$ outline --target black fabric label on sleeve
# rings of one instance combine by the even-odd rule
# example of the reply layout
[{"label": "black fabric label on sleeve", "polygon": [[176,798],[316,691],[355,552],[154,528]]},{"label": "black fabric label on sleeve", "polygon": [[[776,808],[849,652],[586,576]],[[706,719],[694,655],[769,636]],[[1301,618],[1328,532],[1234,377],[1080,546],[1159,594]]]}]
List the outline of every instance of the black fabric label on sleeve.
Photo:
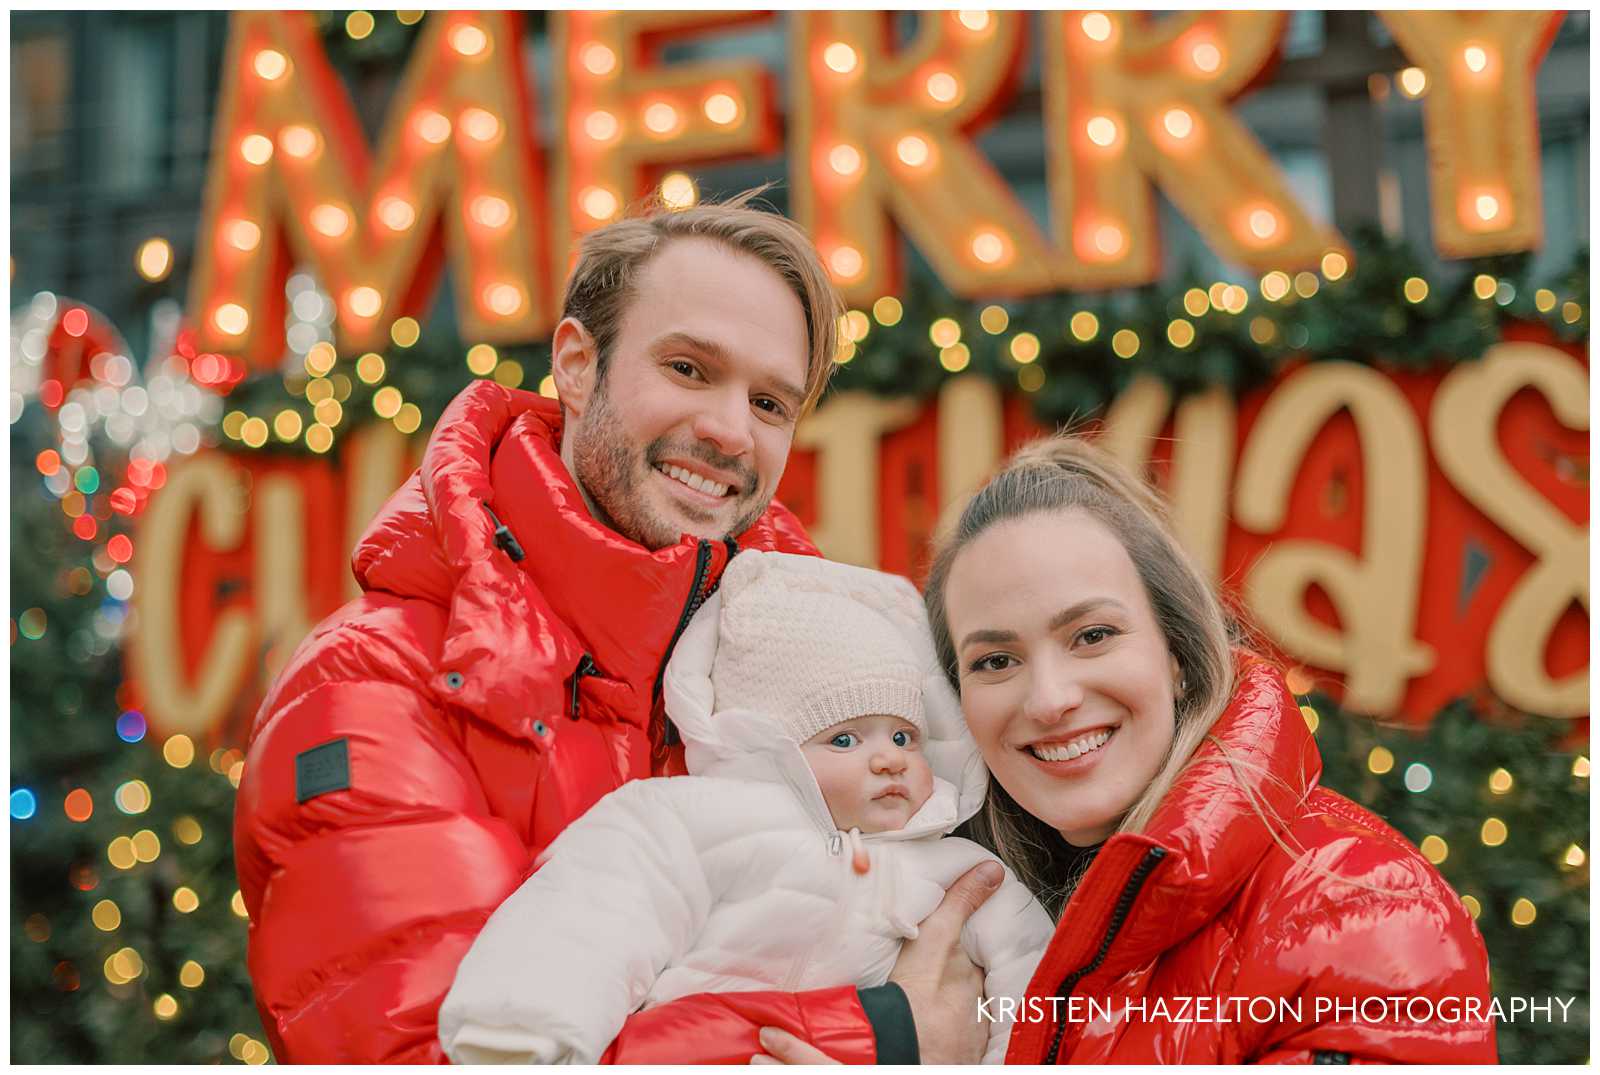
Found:
[{"label": "black fabric label on sleeve", "polygon": [[299,803],[329,792],[348,789],[350,785],[348,742],[347,738],[339,738],[302,752],[296,756],[296,796]]}]

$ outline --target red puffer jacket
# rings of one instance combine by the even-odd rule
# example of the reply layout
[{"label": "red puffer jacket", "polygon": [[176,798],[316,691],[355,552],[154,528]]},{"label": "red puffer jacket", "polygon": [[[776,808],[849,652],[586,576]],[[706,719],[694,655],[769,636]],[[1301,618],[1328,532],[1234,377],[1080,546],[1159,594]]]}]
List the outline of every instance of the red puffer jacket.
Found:
[{"label": "red puffer jacket", "polygon": [[[486,918],[529,873],[535,856],[594,801],[626,781],[663,772],[667,755],[657,703],[659,677],[678,632],[721,575],[732,543],[687,540],[653,554],[593,521],[558,455],[560,409],[536,395],[478,381],[444,413],[419,471],[386,504],[353,555],[363,594],[313,629],[277,680],[257,715],[235,812],[236,863],[249,919],[249,965],[264,1026],[279,1062],[440,1062],[435,1016],[461,959]],[[688,998],[635,1019],[612,1048],[617,1057],[645,1061],[749,1059],[759,1025],[782,1025],[842,1057],[872,1061],[876,1044],[855,989]],[[737,542],[740,546],[815,554],[797,520],[777,503]],[[509,530],[498,544],[487,503]]]},{"label": "red puffer jacket", "polygon": [[1494,1027],[1487,1019],[1459,1021],[1469,997],[1486,1013],[1490,995],[1484,942],[1457,895],[1413,846],[1369,812],[1316,784],[1322,766],[1314,739],[1276,669],[1247,658],[1233,701],[1143,834],[1118,834],[1105,843],[1070,901],[1020,1007],[1007,1063],[1496,1062]]}]

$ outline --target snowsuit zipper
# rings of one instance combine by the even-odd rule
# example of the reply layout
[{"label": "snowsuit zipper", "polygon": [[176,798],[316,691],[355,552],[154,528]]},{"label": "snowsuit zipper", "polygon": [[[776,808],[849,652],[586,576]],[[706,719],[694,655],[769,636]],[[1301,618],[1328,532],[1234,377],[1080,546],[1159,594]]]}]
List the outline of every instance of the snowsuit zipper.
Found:
[{"label": "snowsuit zipper", "polygon": [[[1154,847],[1149,849],[1129,877],[1115,906],[1106,931],[1098,950],[1090,962],[1064,978],[1056,991],[1056,996],[1064,1000],[1082,979],[1101,965],[1132,907],[1133,903],[1150,873],[1166,854],[1165,848]],[[1063,1018],[1057,1026],[1048,1052],[1042,1063],[1049,1065],[1057,1063],[1057,1056],[1067,1022]]]}]

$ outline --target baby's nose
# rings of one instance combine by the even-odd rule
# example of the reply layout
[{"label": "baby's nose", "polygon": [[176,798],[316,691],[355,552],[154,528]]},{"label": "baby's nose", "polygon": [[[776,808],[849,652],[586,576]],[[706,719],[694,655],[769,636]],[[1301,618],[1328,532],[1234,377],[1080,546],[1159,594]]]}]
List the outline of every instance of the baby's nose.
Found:
[{"label": "baby's nose", "polygon": [[903,752],[895,747],[882,749],[876,753],[873,759],[874,771],[889,772],[899,772],[904,770],[906,764]]}]

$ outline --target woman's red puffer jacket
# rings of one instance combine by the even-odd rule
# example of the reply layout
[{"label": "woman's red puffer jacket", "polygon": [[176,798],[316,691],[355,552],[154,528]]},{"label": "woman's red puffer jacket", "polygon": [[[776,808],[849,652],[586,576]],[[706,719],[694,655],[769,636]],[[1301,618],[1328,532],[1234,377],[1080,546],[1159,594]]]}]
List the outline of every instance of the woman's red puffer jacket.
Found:
[{"label": "woman's red puffer jacket", "polygon": [[[249,967],[265,1031],[280,1063],[441,1061],[436,1014],[462,957],[489,914],[527,875],[537,854],[574,818],[620,783],[669,770],[657,699],[658,677],[682,624],[720,576],[732,543],[691,540],[651,553],[593,520],[558,455],[560,409],[536,395],[478,381],[446,409],[417,473],[386,504],[354,553],[354,569],[365,593],[316,626],[284,668],[258,712],[235,808],[235,857],[249,920]],[[876,1043],[854,987],[805,993],[689,997],[634,1019],[613,1047],[613,1057],[644,1061],[749,1060],[759,1025],[783,1025],[842,1057],[871,1061]],[[737,541],[738,546],[815,554],[796,519],[777,503]],[[487,503],[510,533],[498,543]]]},{"label": "woman's red puffer jacket", "polygon": [[1468,997],[1486,1014],[1490,995],[1484,942],[1459,897],[1411,844],[1375,816],[1316,783],[1322,766],[1314,738],[1276,668],[1245,656],[1234,698],[1142,834],[1118,834],[1107,841],[1071,898],[1019,1010],[1007,1063],[1496,1062],[1493,1021],[1463,1018]]}]

